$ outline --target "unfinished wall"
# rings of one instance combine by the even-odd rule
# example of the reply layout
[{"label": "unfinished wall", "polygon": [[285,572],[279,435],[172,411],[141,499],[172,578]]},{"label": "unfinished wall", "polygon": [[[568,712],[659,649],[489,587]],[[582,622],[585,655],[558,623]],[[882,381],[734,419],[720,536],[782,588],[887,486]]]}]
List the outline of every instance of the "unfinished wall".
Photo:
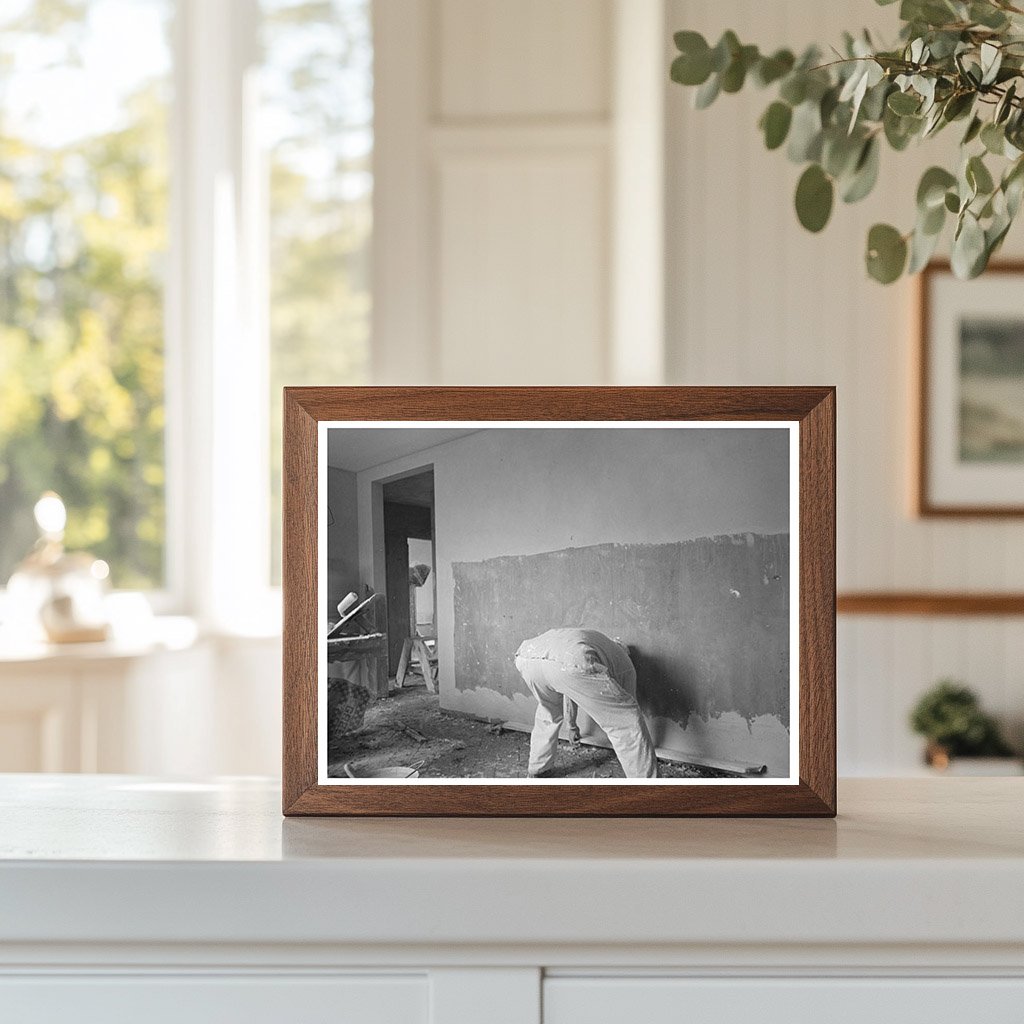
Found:
[{"label": "unfinished wall", "polygon": [[[653,729],[656,746],[684,754],[744,762],[754,755],[771,761],[774,774],[788,774],[785,730],[778,727],[789,720],[788,578],[789,538],[787,534],[759,535],[749,533],[668,544],[595,545],[528,556],[502,557],[454,565],[455,679],[457,690],[475,692],[480,683],[512,700],[527,693],[511,659],[521,641],[557,625],[590,627],[627,642],[637,675],[637,698]],[[740,719],[751,729],[750,741],[715,742],[713,724],[724,716],[737,727]],[[780,746],[752,744],[755,722],[776,736]]]},{"label": "unfinished wall", "polygon": [[359,566],[357,495],[356,473],[330,467],[327,471],[327,495],[328,505],[334,518],[333,524],[328,526],[327,593],[329,608],[334,609],[340,600],[349,592],[361,593]]},{"label": "unfinished wall", "polygon": [[[523,686],[495,666],[506,646],[509,665],[519,640],[543,627],[585,624],[565,616],[600,613],[601,578],[586,578],[586,554],[573,555],[573,582],[554,584],[544,563],[552,552],[620,544],[634,564],[632,622],[642,621],[646,606],[659,603],[689,559],[707,556],[716,546],[682,544],[716,537],[743,538],[741,545],[726,541],[732,556],[746,547],[748,533],[779,561],[788,529],[788,434],[774,429],[633,429],[570,429],[486,430],[359,474],[364,576],[372,568],[371,483],[426,465],[434,466],[439,672],[442,705],[454,710],[529,724],[534,704]],[[699,608],[694,590],[693,612],[701,618],[702,653],[689,653],[673,683],[677,697],[646,696],[661,746],[726,759],[767,763],[775,775],[788,772],[788,736],[783,705],[768,706],[744,700],[741,671],[724,686],[721,665],[708,675],[699,666],[700,657],[719,659],[706,645],[715,617]],[[503,588],[478,592],[472,622],[491,649],[485,669],[456,664],[456,564],[521,557],[522,578],[510,574]],[[647,678],[655,684],[663,659],[681,651],[685,642],[662,639],[652,648],[648,638]],[[667,558],[658,582],[648,592],[642,578],[643,546],[668,546],[649,553],[651,566]],[[710,586],[740,591],[736,612],[754,614],[744,595],[757,589],[710,575]],[[527,630],[523,610],[535,604],[539,613]],[[633,643],[627,619],[613,634]],[[469,587],[474,570],[460,567],[460,585]],[[458,616],[463,640],[471,616]],[[749,636],[740,631],[738,647],[749,647]],[[731,618],[722,623],[723,637],[735,626]],[[674,567],[667,548],[676,548]],[[545,556],[535,562],[521,556]]]}]

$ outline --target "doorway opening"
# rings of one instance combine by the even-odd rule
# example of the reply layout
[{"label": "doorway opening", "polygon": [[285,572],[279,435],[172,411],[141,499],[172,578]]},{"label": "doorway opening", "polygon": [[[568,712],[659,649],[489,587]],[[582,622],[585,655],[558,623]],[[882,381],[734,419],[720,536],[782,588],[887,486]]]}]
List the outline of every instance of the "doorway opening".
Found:
[{"label": "doorway opening", "polygon": [[382,487],[384,534],[385,588],[387,601],[388,657],[388,675],[393,678],[399,675],[404,647],[408,663],[408,641],[422,640],[432,652],[436,646],[436,563],[434,541],[434,474],[432,465],[384,483]]}]

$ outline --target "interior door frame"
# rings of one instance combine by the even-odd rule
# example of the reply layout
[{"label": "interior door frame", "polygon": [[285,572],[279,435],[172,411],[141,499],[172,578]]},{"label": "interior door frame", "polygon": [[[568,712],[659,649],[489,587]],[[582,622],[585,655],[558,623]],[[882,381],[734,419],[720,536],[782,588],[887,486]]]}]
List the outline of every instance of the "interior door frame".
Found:
[{"label": "interior door frame", "polygon": [[372,481],[371,490],[372,585],[376,593],[383,595],[386,608],[389,600],[387,581],[386,550],[386,532],[384,510],[384,489],[386,485],[408,477],[417,476],[429,471],[434,478],[435,494],[430,510],[432,554],[432,573],[435,577],[435,624],[436,622],[436,566],[437,562],[436,513],[436,478],[434,461],[429,461],[421,465]]}]

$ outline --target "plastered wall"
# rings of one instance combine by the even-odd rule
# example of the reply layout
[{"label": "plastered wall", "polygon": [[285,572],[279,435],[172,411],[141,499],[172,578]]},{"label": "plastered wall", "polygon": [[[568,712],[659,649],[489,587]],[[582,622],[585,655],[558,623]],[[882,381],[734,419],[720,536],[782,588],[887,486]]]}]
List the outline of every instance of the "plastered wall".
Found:
[{"label": "plastered wall", "polygon": [[[577,431],[539,429],[483,431],[359,474],[360,550],[364,577],[369,579],[373,568],[372,483],[428,465],[434,468],[440,690],[442,705],[461,712],[527,724],[532,720],[533,702],[524,688],[506,674],[485,679],[458,665],[455,654],[456,630],[466,630],[467,616],[456,622],[456,574],[458,565],[612,544],[629,550],[635,587],[628,597],[633,622],[644,619],[643,603],[663,600],[664,579],[646,593],[635,563],[638,551],[654,544],[667,546],[662,552],[647,551],[656,564],[668,565],[670,547],[681,561],[708,550],[693,544],[703,538],[735,536],[758,546],[788,533],[788,435],[783,431],[739,430],[592,429]],[[696,697],[692,658],[682,700],[664,702],[656,690],[648,701],[660,745],[709,757],[767,763],[774,774],[785,774],[788,764],[788,734],[781,705],[772,709],[741,699],[744,683],[737,679],[722,687],[716,700],[705,687]],[[520,621],[521,610],[540,604],[555,618],[559,599],[568,615],[579,593],[598,594],[593,580],[562,586],[544,585],[538,576],[517,580],[510,571],[506,588],[487,610],[477,598],[474,630],[486,631],[488,616],[495,615],[495,632],[507,632],[510,616]],[[715,569],[709,564],[702,578],[723,602],[737,602],[723,581],[713,581]],[[661,657],[648,638],[639,638],[649,657]],[[510,661],[515,649],[511,634],[502,639]],[[721,623],[725,633],[736,628],[732,621]],[[491,665],[502,653],[492,645]],[[594,600],[578,614],[597,610]],[[738,636],[737,651],[749,641]],[[547,626],[571,624],[552,620]]]},{"label": "plastered wall", "polygon": [[334,518],[334,523],[328,526],[328,604],[333,609],[348,592],[361,592],[359,562],[356,487],[356,474],[350,471],[329,467],[327,477],[327,491],[328,505]]}]

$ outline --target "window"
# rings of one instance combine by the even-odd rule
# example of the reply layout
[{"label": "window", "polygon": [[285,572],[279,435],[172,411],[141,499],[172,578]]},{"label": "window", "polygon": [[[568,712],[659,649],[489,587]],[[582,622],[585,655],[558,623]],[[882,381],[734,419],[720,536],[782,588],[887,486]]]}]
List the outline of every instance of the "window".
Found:
[{"label": "window", "polygon": [[280,558],[281,389],[284,385],[365,383],[368,375],[370,318],[369,246],[371,233],[372,53],[370,0],[263,0],[262,128],[269,161],[269,343],[271,498],[271,564],[276,582]]},{"label": "window", "polygon": [[372,112],[372,0],[5,0],[0,18],[0,588],[36,538],[31,509],[43,490],[56,489],[68,505],[67,545],[106,559],[114,587],[172,592],[172,604],[216,622],[255,621],[253,595],[270,607],[280,559],[280,388],[289,384],[366,382],[369,362]]},{"label": "window", "polygon": [[118,587],[157,588],[164,582],[164,348],[162,268],[168,242],[168,122],[171,84],[170,7],[168,0],[83,0],[74,4],[29,0],[7,0],[0,16],[0,521],[0,586],[36,538],[31,508],[44,490],[58,490],[69,508],[67,544],[91,551],[109,562],[113,582]]}]

